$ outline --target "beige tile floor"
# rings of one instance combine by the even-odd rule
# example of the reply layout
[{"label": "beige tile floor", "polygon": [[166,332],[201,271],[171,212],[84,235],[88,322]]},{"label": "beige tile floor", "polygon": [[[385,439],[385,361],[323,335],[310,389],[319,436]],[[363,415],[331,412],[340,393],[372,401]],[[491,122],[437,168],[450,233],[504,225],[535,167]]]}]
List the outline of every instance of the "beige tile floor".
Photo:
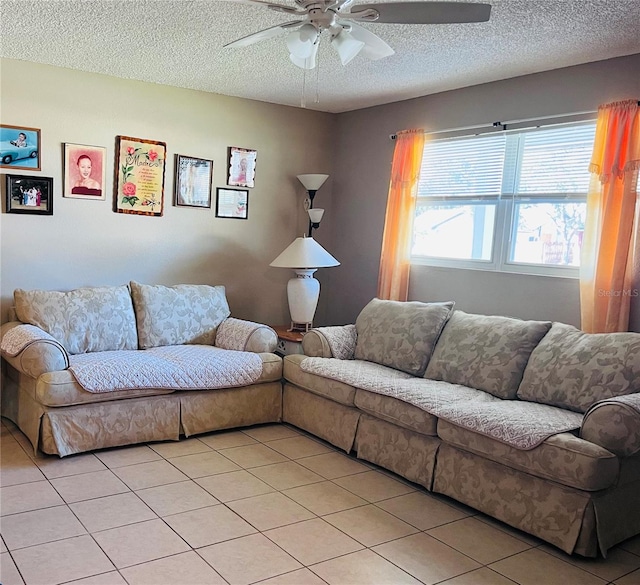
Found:
[{"label": "beige tile floor", "polygon": [[430,584],[455,585],[640,585],[640,536],[611,550],[606,560],[574,559],[530,536],[503,525],[449,499],[432,494],[374,466],[361,462],[288,425],[270,425],[210,434],[184,440],[120,448],[63,458],[33,456],[29,443],[10,421],[2,419],[0,443],[0,582],[4,585],[250,585],[375,585]]}]

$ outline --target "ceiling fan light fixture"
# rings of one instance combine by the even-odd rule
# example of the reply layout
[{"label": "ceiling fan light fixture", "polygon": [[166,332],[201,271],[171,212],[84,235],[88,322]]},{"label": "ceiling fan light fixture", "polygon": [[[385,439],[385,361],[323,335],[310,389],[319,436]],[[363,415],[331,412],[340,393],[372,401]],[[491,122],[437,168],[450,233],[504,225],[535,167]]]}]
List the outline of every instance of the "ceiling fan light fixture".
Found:
[{"label": "ceiling fan light fixture", "polygon": [[365,57],[371,60],[378,60],[395,54],[395,51],[384,41],[379,37],[367,29],[352,22],[350,33],[352,37],[359,41],[362,41],[365,45],[362,50],[361,54]]},{"label": "ceiling fan light fixture", "polygon": [[338,54],[340,58],[342,65],[346,65],[353,60],[364,47],[365,43],[353,37],[349,32],[343,30],[331,38],[331,44]]},{"label": "ceiling fan light fixture", "polygon": [[316,67],[317,57],[319,42],[317,42],[312,45],[310,54],[306,57],[299,57],[290,52],[290,59],[293,64],[303,69],[307,70],[311,70]]},{"label": "ceiling fan light fixture", "polygon": [[306,59],[313,53],[315,42],[318,36],[318,31],[312,24],[305,24],[297,30],[291,32],[287,35],[286,42],[290,54],[301,59]]}]

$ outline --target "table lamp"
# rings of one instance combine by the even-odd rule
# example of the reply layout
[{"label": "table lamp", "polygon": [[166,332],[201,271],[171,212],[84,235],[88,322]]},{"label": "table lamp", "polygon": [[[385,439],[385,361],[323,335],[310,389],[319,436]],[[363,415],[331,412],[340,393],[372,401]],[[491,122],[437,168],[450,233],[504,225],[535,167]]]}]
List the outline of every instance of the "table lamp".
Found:
[{"label": "table lamp", "polygon": [[318,268],[338,266],[339,262],[311,237],[298,237],[269,265],[275,267],[290,268],[295,271],[296,277],[289,280],[287,286],[288,301],[291,318],[291,331],[307,331],[313,327],[313,319],[318,303],[320,288],[320,283],[314,278],[313,274]]}]

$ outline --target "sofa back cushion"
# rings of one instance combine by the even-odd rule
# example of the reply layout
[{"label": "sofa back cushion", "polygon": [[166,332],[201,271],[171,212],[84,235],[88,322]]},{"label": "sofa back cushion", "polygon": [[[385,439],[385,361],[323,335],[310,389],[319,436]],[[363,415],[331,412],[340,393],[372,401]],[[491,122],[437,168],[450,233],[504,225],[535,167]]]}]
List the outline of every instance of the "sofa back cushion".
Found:
[{"label": "sofa back cushion", "polygon": [[143,349],[162,346],[188,344],[214,344],[217,328],[230,314],[224,286],[192,285],[183,285],[169,286],[140,284],[132,281],[130,285],[136,315],[139,347]]},{"label": "sofa back cushion", "polygon": [[437,303],[403,302],[374,299],[361,311],[356,321],[357,338],[355,352],[355,359],[373,362],[400,370],[416,376],[422,376],[433,351],[437,339],[453,308],[453,302]]},{"label": "sofa back cushion", "polygon": [[28,291],[20,289],[15,290],[14,297],[16,315],[20,321],[40,327],[59,341],[71,355],[89,352],[128,349],[137,349],[138,345],[135,316],[128,287],[124,285],[115,287],[88,287],[65,292],[37,290]]},{"label": "sofa back cushion", "polygon": [[488,392],[497,397],[505,399],[515,398],[531,353],[551,327],[551,322],[525,321],[508,317],[468,314],[461,311],[455,311],[445,327],[437,343],[425,374],[426,378],[464,385]]},{"label": "sofa back cushion", "polygon": [[628,333],[587,334],[569,325],[554,323],[550,331],[533,352],[526,369],[518,393],[518,398],[584,412],[596,401],[622,395],[640,392],[640,333]]}]

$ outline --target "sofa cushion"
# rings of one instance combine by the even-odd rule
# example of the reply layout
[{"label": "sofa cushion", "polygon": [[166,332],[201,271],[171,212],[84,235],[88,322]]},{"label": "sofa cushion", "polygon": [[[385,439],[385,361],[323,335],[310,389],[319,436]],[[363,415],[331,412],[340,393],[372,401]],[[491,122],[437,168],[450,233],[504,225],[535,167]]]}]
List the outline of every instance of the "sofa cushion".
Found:
[{"label": "sofa cushion", "polygon": [[607,488],[617,481],[619,470],[619,459],[614,454],[599,446],[579,438],[570,433],[562,433],[551,436],[534,449],[528,450],[517,449],[504,443],[440,419],[438,423],[438,434],[442,440],[465,451],[471,452],[535,476],[551,480],[567,486],[589,491],[596,491]]},{"label": "sofa cushion", "polygon": [[421,408],[397,398],[360,389],[357,388],[354,403],[358,409],[375,417],[424,435],[436,436],[437,417]]},{"label": "sofa cushion", "polygon": [[453,307],[454,302],[438,303],[402,302],[373,299],[361,312],[356,321],[357,339],[354,358],[377,363],[418,376],[422,376],[433,351],[434,346]]},{"label": "sofa cushion", "polygon": [[303,371],[300,367],[300,363],[307,357],[299,354],[292,354],[285,357],[283,361],[283,375],[286,380],[304,389],[313,393],[330,399],[341,404],[353,407],[356,390],[353,386],[342,382]]},{"label": "sofa cushion", "polygon": [[527,321],[506,317],[469,314],[456,310],[447,323],[437,343],[425,374],[426,378],[467,386],[488,392],[500,398],[507,399],[514,399],[531,353],[550,328],[551,322]]},{"label": "sofa cushion", "polygon": [[630,333],[587,334],[569,325],[554,323],[551,329],[532,354],[517,395],[521,399],[553,405],[584,413],[596,401],[623,395],[640,392],[640,334]]},{"label": "sofa cushion", "polygon": [[224,286],[192,285],[178,285],[174,286],[148,285],[131,282],[131,293],[136,314],[139,346],[143,349],[168,345],[197,344],[214,345],[217,328],[231,313],[226,299]]},{"label": "sofa cushion", "polygon": [[68,353],[73,354],[100,351],[131,349],[136,349],[138,344],[135,317],[129,289],[125,285],[114,287],[93,287],[81,288],[67,292],[36,290],[28,291],[20,289],[15,290],[14,295],[16,314],[20,321],[39,327],[51,335],[64,346]]}]

